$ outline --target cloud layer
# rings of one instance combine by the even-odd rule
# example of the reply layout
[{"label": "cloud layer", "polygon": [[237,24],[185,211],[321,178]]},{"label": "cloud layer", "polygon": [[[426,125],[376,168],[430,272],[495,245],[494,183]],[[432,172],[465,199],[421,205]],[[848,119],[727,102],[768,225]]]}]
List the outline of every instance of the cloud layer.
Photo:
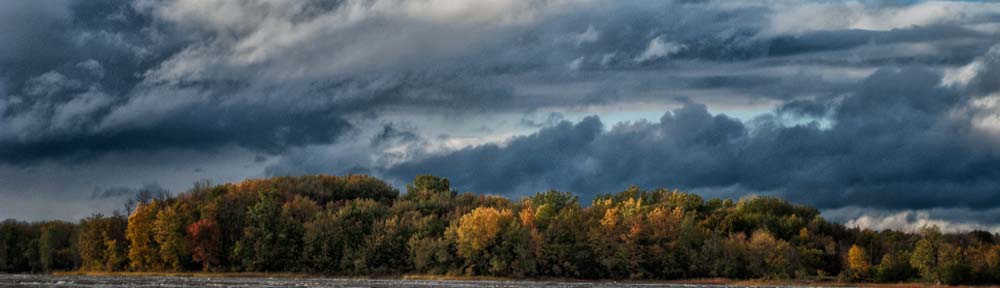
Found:
[{"label": "cloud layer", "polygon": [[[937,209],[988,210],[998,205],[1000,109],[997,36],[1000,31],[1000,3],[929,1],[903,4],[816,1],[485,1],[258,1],[218,2],[182,1],[0,3],[0,195],[23,195],[87,201],[96,187],[138,187],[153,182],[175,192],[202,178],[223,182],[258,176],[312,173],[373,173],[403,184],[416,174],[434,173],[451,178],[458,188],[487,193],[522,195],[550,187],[590,195],[632,185],[678,187],[721,198],[770,193],[828,209],[855,207],[879,212]],[[112,177],[134,162],[142,178]],[[44,181],[53,181],[86,187],[59,190]],[[0,217],[41,217],[23,210],[6,216],[0,208]],[[60,171],[57,178],[41,180],[40,171]]]},{"label": "cloud layer", "polygon": [[[606,129],[598,117],[587,118],[577,123],[564,122],[530,135],[513,139],[501,146],[494,144],[472,147],[391,167],[387,173],[404,179],[425,172],[447,175],[471,190],[502,194],[527,193],[549,187],[579,192],[588,195],[616,190],[632,184],[648,187],[674,187],[686,189],[735,187],[750,192],[775,194],[823,208],[832,208],[855,205],[883,208],[915,208],[948,207],[985,208],[994,206],[1000,196],[995,193],[1000,165],[994,137],[976,127],[971,104],[981,98],[963,96],[955,89],[940,86],[940,75],[922,68],[881,69],[860,83],[855,90],[838,97],[797,101],[745,122],[721,114],[711,115],[704,104],[690,103],[667,113],[657,122],[621,123]],[[818,119],[798,124],[801,115],[818,115],[830,123],[825,128]]]}]

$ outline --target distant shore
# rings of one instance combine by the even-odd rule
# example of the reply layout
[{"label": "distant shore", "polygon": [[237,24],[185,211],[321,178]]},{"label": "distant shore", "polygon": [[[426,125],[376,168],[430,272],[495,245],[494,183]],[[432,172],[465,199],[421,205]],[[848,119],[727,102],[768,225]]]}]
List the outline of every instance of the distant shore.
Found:
[{"label": "distant shore", "polygon": [[[626,280],[598,279],[558,278],[522,278],[479,276],[467,276],[420,274],[363,276],[350,276],[302,273],[276,272],[272,273],[262,272],[104,272],[82,271],[60,271],[49,274],[57,276],[105,276],[128,277],[187,277],[210,278],[319,278],[342,279],[392,279],[442,281],[514,281],[537,282],[607,282],[630,283],[671,284],[696,285],[755,286],[793,286],[826,287],[925,287],[945,286],[919,282],[885,283],[846,282],[830,280],[742,280],[719,278],[708,278],[665,280]],[[947,286],[951,287],[993,287],[991,286]]]},{"label": "distant shore", "polygon": [[[770,196],[707,200],[696,194],[666,189],[644,190],[636,186],[595,198],[589,206],[582,206],[573,193],[550,190],[517,200],[453,190],[448,179],[421,174],[408,187],[405,195],[378,178],[362,175],[309,175],[297,177],[274,177],[214,186],[197,185],[193,190],[171,197],[138,196],[127,214],[95,215],[74,223],[61,221],[31,222],[8,220],[0,223],[0,272],[56,271],[84,271],[64,275],[181,276],[198,283],[207,280],[231,281],[225,277],[313,278],[318,280],[363,279],[562,281],[568,283],[661,283],[752,286],[796,285],[856,286],[860,283],[907,283],[903,284],[864,284],[870,286],[913,286],[928,283],[965,284],[1000,284],[1000,236],[987,231],[944,233],[937,226],[924,227],[918,232],[856,229],[824,220],[817,209]],[[581,282],[578,278],[631,279],[626,281]],[[199,271],[250,271],[246,273],[207,273]],[[790,279],[779,281],[726,279]],[[337,275],[363,275],[356,279]],[[143,271],[126,273],[103,271]]]}]

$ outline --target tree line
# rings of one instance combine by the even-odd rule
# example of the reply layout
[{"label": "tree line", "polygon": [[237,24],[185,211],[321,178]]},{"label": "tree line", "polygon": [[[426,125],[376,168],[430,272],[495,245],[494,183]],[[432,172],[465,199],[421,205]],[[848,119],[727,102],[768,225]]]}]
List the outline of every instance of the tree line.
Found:
[{"label": "tree line", "polygon": [[407,185],[405,195],[377,178],[361,175],[335,176],[319,175],[248,180],[237,184],[211,185],[201,183],[176,196],[140,194],[123,212],[110,215],[95,214],[76,223],[56,221],[30,223],[8,219],[0,224],[0,272],[43,272],[63,270],[118,271],[302,272],[330,275],[394,275],[410,273],[520,277],[561,277],[595,279],[669,279],[715,277],[739,279],[798,279],[885,282],[920,281],[951,284],[1000,283],[1000,236],[987,232],[943,233],[936,227],[926,227],[917,233],[863,230],[825,221],[818,210],[772,197],[750,197],[739,200],[704,199],[698,195],[665,189],[643,190],[635,186],[614,194],[598,195],[588,207],[580,204],[577,196],[566,192],[546,191],[518,200],[454,191],[447,179],[423,174]]}]

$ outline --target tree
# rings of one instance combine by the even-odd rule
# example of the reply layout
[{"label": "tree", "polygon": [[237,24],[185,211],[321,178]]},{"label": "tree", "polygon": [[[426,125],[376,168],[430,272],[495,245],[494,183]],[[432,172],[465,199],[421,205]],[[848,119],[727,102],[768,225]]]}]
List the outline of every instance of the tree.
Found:
[{"label": "tree", "polygon": [[[647,271],[641,268],[644,260],[642,248],[639,244],[643,236],[645,222],[645,212],[648,208],[636,187],[631,187],[626,191],[621,193],[629,196],[620,198],[621,194],[596,200],[591,208],[591,224],[593,228],[589,230],[588,243],[593,249],[594,260],[602,267],[602,277],[619,278],[638,278],[647,277]],[[619,198],[625,200],[614,200]]]},{"label": "tree", "polygon": [[443,274],[449,271],[455,262],[455,256],[452,252],[452,247],[448,241],[442,237],[430,238],[418,237],[414,236],[407,243],[409,250],[411,262],[413,262],[414,268],[417,272],[435,274]]},{"label": "tree", "polygon": [[242,261],[244,269],[248,271],[285,271],[298,266],[300,258],[302,235],[301,225],[292,219],[290,215],[283,213],[282,204],[276,192],[272,190],[267,190],[259,194],[257,203],[248,209],[249,225],[244,230],[244,237],[235,247],[236,254]]},{"label": "tree", "polygon": [[31,241],[37,237],[32,235],[32,227],[27,223],[11,220],[5,220],[0,225],[0,271],[7,272],[28,272],[32,270],[32,254],[37,253],[37,241]]},{"label": "tree", "polygon": [[921,238],[915,245],[914,250],[911,256],[910,261],[911,265],[918,270],[921,276],[930,281],[940,284],[942,280],[940,265],[940,257],[942,242],[942,236],[940,230],[937,226],[923,227],[920,232]]},{"label": "tree", "polygon": [[46,271],[74,269],[77,265],[77,252],[74,250],[73,239],[75,235],[75,225],[66,222],[58,221],[54,221],[42,224],[39,239],[39,248],[38,248],[42,270]]},{"label": "tree", "polygon": [[699,260],[707,266],[708,275],[714,277],[721,277],[733,279],[744,279],[752,277],[750,269],[751,267],[750,250],[744,234],[740,233],[735,233],[724,237],[718,234],[711,235],[705,241],[700,251],[701,258]]},{"label": "tree", "polygon": [[220,264],[223,257],[221,237],[221,231],[218,225],[212,218],[207,219],[201,219],[193,223],[187,227],[187,237],[193,260],[202,264],[202,271],[210,271],[214,267]]},{"label": "tree", "polygon": [[362,268],[356,260],[363,259],[368,256],[361,247],[365,242],[365,238],[371,233],[375,223],[386,216],[388,209],[382,204],[371,199],[357,199],[346,201],[342,207],[329,206],[323,211],[316,215],[313,220],[305,224],[303,242],[305,261],[309,269],[314,272],[354,274],[358,273]]},{"label": "tree", "polygon": [[126,233],[128,220],[122,215],[105,216],[100,214],[96,214],[80,221],[79,232],[77,239],[77,245],[82,269],[88,271],[120,271],[125,269],[127,265],[129,247]]},{"label": "tree", "polygon": [[783,240],[775,238],[771,233],[763,230],[755,231],[749,240],[750,258],[750,270],[754,272],[754,276],[775,279],[785,279],[794,276],[795,264],[793,261],[796,257],[792,248],[789,243]]},{"label": "tree", "polygon": [[871,266],[867,252],[862,248],[856,244],[851,246],[848,253],[848,272],[853,280],[857,281],[866,280],[869,274]]},{"label": "tree", "polygon": [[135,271],[158,271],[163,269],[164,265],[160,256],[159,246],[155,238],[156,218],[161,208],[162,204],[159,200],[154,200],[146,204],[140,203],[136,206],[135,211],[129,216],[128,221],[126,236],[129,242],[128,258],[131,269]]},{"label": "tree", "polygon": [[514,219],[512,211],[508,209],[498,209],[491,207],[479,207],[464,215],[449,229],[451,237],[457,248],[458,255],[466,259],[465,272],[473,275],[486,272],[489,268],[490,255],[487,250],[497,244],[496,240],[507,225]]},{"label": "tree", "polygon": [[[553,276],[572,277],[582,277],[597,274],[596,270],[598,266],[593,260],[593,249],[588,245],[587,236],[590,228],[584,220],[587,216],[575,201],[573,203],[565,206],[557,211],[555,216],[548,220],[544,228],[539,228],[541,240],[539,267],[538,274]],[[539,222],[536,215],[536,228]]]},{"label": "tree", "polygon": [[417,195],[423,191],[432,191],[436,192],[441,191],[450,191],[450,183],[448,179],[424,174],[426,175],[418,175],[412,183],[406,185],[408,195]]},{"label": "tree", "polygon": [[301,195],[295,195],[291,200],[283,204],[282,209],[282,213],[286,216],[300,223],[304,223],[310,221],[321,209],[315,201]]},{"label": "tree", "polygon": [[832,274],[858,281],[900,282],[920,276],[929,281],[948,284],[992,284],[1000,280],[1000,236],[984,231],[944,234],[936,227],[927,227],[916,233],[849,228],[823,220],[815,209],[791,204],[775,197],[751,197],[738,201],[711,199],[706,201],[697,195],[663,189],[647,191],[634,186],[617,193],[598,196],[590,207],[581,207],[573,194],[551,190],[515,201],[503,197],[453,192],[447,179],[424,175],[416,178],[402,199],[395,198],[398,192],[377,178],[362,175],[336,176],[321,175],[301,177],[279,177],[212,186],[198,184],[190,191],[173,196],[142,193],[129,215],[97,215],[80,220],[79,225],[58,221],[32,223],[12,220],[0,222],[0,273],[37,272],[78,268],[84,271],[179,271],[199,269],[206,271],[303,271],[345,275],[420,273],[531,277],[537,275],[556,277],[660,279],[707,277],[784,279],[788,278],[827,279]]},{"label": "tree", "polygon": [[370,234],[366,235],[355,265],[359,271],[368,274],[381,274],[405,272],[410,270],[412,266],[409,257],[401,257],[401,255],[409,255],[407,241],[411,238],[413,227],[413,219],[404,215],[395,215],[375,221]]},{"label": "tree", "polygon": [[578,207],[578,197],[575,196],[568,192],[561,192],[554,190],[549,190],[543,193],[536,193],[536,195],[530,198],[529,204],[534,212],[534,217],[538,223],[537,224],[540,229],[545,229],[551,220],[557,216],[563,209],[570,207]]},{"label": "tree", "polygon": [[158,253],[163,264],[164,268],[175,271],[179,271],[185,268],[191,260],[190,250],[188,244],[185,233],[186,227],[191,223],[194,216],[189,206],[186,202],[176,202],[172,205],[167,205],[157,213],[154,223],[153,233],[155,241],[159,249]]}]

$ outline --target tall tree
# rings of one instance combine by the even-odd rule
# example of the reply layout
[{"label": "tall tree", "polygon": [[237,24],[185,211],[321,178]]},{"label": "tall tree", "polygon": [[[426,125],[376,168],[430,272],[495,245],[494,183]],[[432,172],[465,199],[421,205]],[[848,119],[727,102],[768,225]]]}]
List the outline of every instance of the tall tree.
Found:
[{"label": "tall tree", "polygon": [[178,201],[169,205],[165,205],[157,214],[153,225],[154,238],[159,250],[158,252],[165,268],[174,271],[179,271],[183,269],[190,263],[191,259],[190,251],[185,233],[186,228],[194,219],[193,211],[187,202]]},{"label": "tall tree", "polygon": [[940,256],[943,243],[942,235],[939,228],[935,226],[921,228],[921,239],[915,245],[910,261],[911,265],[916,268],[925,279],[941,284],[942,280],[940,265]]},{"label": "tall tree", "polygon": [[105,216],[100,214],[96,214],[82,220],[79,226],[80,231],[77,238],[77,245],[81,260],[81,269],[89,271],[120,271],[126,269],[128,261],[129,242],[126,238],[126,234],[128,219],[122,215]]},{"label": "tall tree", "polygon": [[489,271],[491,256],[488,249],[498,244],[496,241],[505,228],[514,218],[511,209],[498,209],[491,207],[480,207],[463,216],[449,230],[449,234],[457,249],[458,255],[466,260],[465,270],[466,274],[481,274]]},{"label": "tall tree", "polygon": [[202,271],[209,271],[220,264],[224,256],[221,236],[221,231],[217,223],[212,218],[201,219],[193,223],[187,227],[187,237],[193,260],[202,264]]},{"label": "tall tree", "polygon": [[296,223],[289,215],[282,213],[282,202],[279,194],[273,190],[265,190],[259,193],[257,203],[248,209],[249,225],[244,230],[244,235],[241,241],[235,247],[236,255],[242,259],[243,268],[248,271],[275,271],[292,270],[298,266],[302,237],[301,225]]},{"label": "tall tree", "polygon": [[75,226],[70,223],[59,221],[55,221],[42,224],[39,239],[39,256],[43,271],[64,270],[76,268],[78,260],[77,253],[74,249]]},{"label": "tall tree", "polygon": [[164,266],[160,253],[159,246],[155,238],[156,218],[163,204],[158,200],[154,200],[148,203],[139,203],[132,214],[128,217],[128,222],[126,236],[129,242],[128,258],[131,269],[135,271],[157,271],[162,270]]},{"label": "tall tree", "polygon": [[848,254],[848,272],[853,280],[857,281],[866,280],[868,277],[870,272],[871,266],[868,254],[863,248],[855,244],[850,247]]}]

